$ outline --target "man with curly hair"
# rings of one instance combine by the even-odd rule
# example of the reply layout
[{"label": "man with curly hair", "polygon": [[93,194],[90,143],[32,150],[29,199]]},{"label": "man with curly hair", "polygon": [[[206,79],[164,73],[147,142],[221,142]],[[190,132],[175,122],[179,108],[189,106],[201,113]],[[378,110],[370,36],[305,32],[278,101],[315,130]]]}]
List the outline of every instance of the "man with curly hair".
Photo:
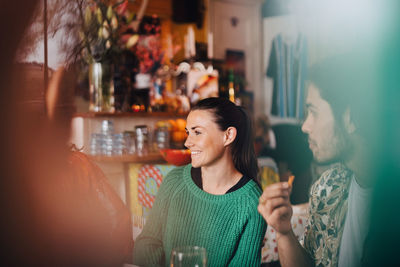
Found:
[{"label": "man with curly hair", "polygon": [[373,141],[374,129],[368,124],[373,118],[373,107],[369,106],[368,98],[373,98],[374,84],[372,72],[373,65],[364,58],[354,54],[338,56],[327,59],[312,67],[310,71],[308,93],[306,100],[307,115],[301,129],[307,134],[310,148],[316,161],[322,164],[331,164],[329,169],[324,172],[311,188],[309,204],[309,220],[305,233],[303,246],[298,242],[292,230],[291,222],[292,210],[289,198],[292,186],[285,182],[274,184],[266,188],[260,199],[259,212],[263,215],[269,226],[274,228],[277,232],[277,239],[280,262],[282,266],[361,266],[364,244],[369,226],[368,221],[372,180],[369,169],[373,148]]}]

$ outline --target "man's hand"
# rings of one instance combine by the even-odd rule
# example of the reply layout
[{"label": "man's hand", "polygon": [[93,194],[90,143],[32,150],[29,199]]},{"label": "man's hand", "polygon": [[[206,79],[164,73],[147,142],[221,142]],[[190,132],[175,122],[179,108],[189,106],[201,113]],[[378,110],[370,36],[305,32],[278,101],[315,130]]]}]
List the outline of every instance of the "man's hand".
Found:
[{"label": "man's hand", "polygon": [[292,228],[290,221],[293,213],[289,198],[291,190],[291,188],[287,182],[282,182],[280,183],[276,183],[266,187],[264,191],[259,200],[258,211],[264,218],[268,224],[268,225],[273,227],[277,232],[277,238],[279,238],[279,235],[284,235],[289,234]]}]

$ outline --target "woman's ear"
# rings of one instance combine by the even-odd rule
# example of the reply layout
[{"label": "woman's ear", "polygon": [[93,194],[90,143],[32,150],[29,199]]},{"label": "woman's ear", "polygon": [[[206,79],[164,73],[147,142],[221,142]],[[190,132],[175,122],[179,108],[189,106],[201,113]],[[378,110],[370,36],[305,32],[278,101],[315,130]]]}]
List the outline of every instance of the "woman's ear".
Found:
[{"label": "woman's ear", "polygon": [[352,122],[351,112],[349,108],[347,108],[344,113],[343,115],[343,119],[345,130],[346,130],[348,134],[352,134],[356,131],[356,127],[353,121]]},{"label": "woman's ear", "polygon": [[227,146],[231,144],[235,139],[237,134],[237,129],[234,127],[229,127],[225,130],[224,141],[224,145]]}]

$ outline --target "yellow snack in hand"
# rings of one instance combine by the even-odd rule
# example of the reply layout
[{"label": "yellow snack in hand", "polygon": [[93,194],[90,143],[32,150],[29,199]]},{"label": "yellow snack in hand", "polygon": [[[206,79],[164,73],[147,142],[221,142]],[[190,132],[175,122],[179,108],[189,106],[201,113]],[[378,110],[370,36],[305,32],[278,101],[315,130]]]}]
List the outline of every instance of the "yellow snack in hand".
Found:
[{"label": "yellow snack in hand", "polygon": [[288,183],[291,188],[293,183],[295,177],[296,176],[293,175],[289,176]]}]

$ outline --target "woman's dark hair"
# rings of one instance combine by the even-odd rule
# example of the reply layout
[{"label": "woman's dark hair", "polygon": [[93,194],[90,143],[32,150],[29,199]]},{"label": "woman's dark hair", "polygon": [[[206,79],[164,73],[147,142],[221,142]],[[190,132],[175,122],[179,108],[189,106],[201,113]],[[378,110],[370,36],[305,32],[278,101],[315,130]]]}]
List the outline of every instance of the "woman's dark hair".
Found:
[{"label": "woman's dark hair", "polygon": [[254,149],[254,143],[253,124],[251,119],[246,110],[241,107],[236,105],[227,99],[223,98],[212,97],[204,99],[198,102],[191,110],[206,110],[212,112],[215,118],[215,122],[223,132],[229,127],[235,127],[237,131],[237,135],[232,145],[232,157],[235,168],[244,175],[254,180],[258,184],[257,176],[258,170],[257,160]]}]

